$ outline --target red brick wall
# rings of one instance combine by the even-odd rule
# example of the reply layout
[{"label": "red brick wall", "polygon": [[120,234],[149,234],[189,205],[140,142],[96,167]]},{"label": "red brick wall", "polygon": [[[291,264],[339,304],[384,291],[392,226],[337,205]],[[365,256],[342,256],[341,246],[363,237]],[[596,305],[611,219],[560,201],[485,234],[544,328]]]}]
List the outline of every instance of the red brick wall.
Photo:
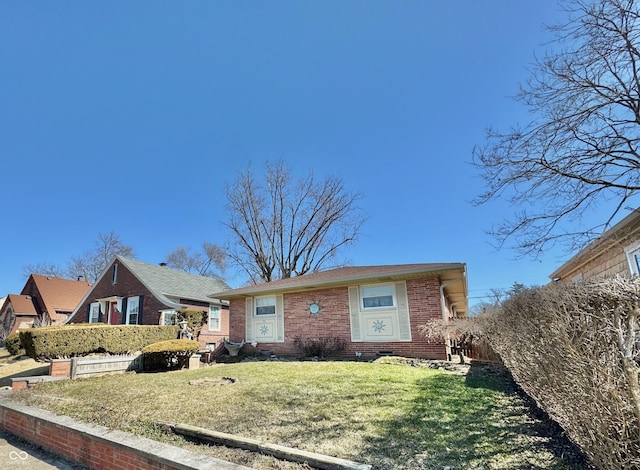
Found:
[{"label": "red brick wall", "polygon": [[230,333],[229,328],[229,309],[223,306],[221,309],[220,318],[220,330],[209,330],[209,326],[208,321],[201,331],[199,338],[199,342],[203,345],[209,343],[213,343],[217,344],[219,342],[224,338],[229,338]]},{"label": "red brick wall", "polygon": [[[348,287],[342,287],[305,292],[284,294],[284,323],[285,343],[258,343],[257,350],[270,350],[279,355],[299,355],[294,346],[295,337],[308,338],[316,338],[330,334],[343,339],[348,343],[343,355],[353,357],[357,351],[364,356],[374,356],[381,351],[391,351],[394,355],[434,359],[446,359],[446,352],[444,343],[426,341],[417,328],[431,318],[442,318],[442,314],[439,289],[439,282],[437,278],[407,280],[407,292],[411,323],[412,342],[352,342],[350,328]],[[231,300],[230,313],[230,341],[241,342],[245,337],[245,299]],[[310,315],[308,309],[311,302],[316,302],[322,307],[319,315]]]}]

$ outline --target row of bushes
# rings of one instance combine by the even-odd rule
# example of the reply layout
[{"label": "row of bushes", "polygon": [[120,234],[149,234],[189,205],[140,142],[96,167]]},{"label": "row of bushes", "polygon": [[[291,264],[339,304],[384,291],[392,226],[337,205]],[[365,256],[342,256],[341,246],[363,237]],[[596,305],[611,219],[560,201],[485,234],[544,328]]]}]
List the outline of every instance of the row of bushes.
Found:
[{"label": "row of bushes", "polygon": [[19,335],[20,343],[28,355],[34,359],[40,361],[86,355],[94,353],[115,354],[127,354],[142,350],[145,346],[158,342],[177,338],[179,328],[175,326],[119,325],[108,325],[80,324],[37,328],[20,331]]},{"label": "row of bushes", "polygon": [[485,335],[523,390],[565,430],[599,469],[640,468],[640,324],[640,277],[631,279],[616,279],[571,285],[555,283],[539,288],[525,289],[512,296],[493,312],[481,318]]}]

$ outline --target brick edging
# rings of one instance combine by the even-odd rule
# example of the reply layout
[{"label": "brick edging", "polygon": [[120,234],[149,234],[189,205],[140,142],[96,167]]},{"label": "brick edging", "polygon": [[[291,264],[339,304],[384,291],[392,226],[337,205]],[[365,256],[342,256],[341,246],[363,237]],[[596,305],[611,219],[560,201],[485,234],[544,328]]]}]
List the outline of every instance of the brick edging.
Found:
[{"label": "brick edging", "polygon": [[82,423],[68,417],[56,415],[45,410],[24,405],[2,397],[0,401],[0,427],[19,437],[73,462],[86,465],[93,469],[116,470],[208,470],[212,469],[229,470],[251,470],[246,467],[188,451],[184,449],[101,426]]}]

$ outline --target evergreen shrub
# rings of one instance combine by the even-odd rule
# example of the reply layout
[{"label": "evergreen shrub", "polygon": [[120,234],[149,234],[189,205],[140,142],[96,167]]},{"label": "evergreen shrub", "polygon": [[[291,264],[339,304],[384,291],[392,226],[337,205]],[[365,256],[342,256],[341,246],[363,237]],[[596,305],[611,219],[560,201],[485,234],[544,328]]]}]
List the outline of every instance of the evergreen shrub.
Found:
[{"label": "evergreen shrub", "polygon": [[144,369],[146,371],[150,371],[176,369],[181,369],[188,365],[189,358],[200,348],[199,341],[174,339],[159,342],[149,345],[142,349]]},{"label": "evergreen shrub", "polygon": [[35,360],[42,361],[101,353],[113,355],[120,354],[129,354],[140,350],[149,344],[177,337],[178,327],[174,326],[138,325],[75,324],[69,325],[36,328],[20,332],[20,339],[27,354]]},{"label": "evergreen shrub", "polygon": [[5,341],[5,346],[9,353],[13,356],[19,355],[22,349],[22,343],[21,345],[20,337],[18,333],[13,333],[8,336]]}]

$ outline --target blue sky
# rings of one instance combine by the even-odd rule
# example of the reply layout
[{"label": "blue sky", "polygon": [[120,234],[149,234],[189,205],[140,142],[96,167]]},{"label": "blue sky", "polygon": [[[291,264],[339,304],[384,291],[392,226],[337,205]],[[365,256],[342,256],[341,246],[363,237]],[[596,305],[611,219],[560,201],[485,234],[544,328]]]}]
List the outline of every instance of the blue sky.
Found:
[{"label": "blue sky", "polygon": [[[223,188],[250,162],[259,169],[266,160],[283,159],[297,174],[340,175],[348,187],[363,194],[361,205],[369,217],[359,241],[346,255],[353,265],[441,262],[467,262],[471,303],[479,301],[492,288],[507,288],[515,281],[539,285],[570,254],[552,251],[539,260],[517,260],[515,251],[495,249],[485,231],[513,210],[500,200],[478,208],[469,202],[483,190],[483,182],[470,164],[473,145],[482,143],[487,126],[503,128],[530,120],[526,110],[510,98],[526,78],[535,53],[541,56],[550,37],[543,26],[564,18],[555,1],[472,0],[450,1],[215,1],[57,2],[0,0],[0,145],[2,184],[0,203],[5,220],[0,235],[0,296],[21,291],[24,281],[22,266],[42,262],[63,264],[90,248],[99,233],[114,230],[142,261],[158,263],[178,245],[197,247],[204,239],[222,245],[226,240]],[[228,281],[234,287],[242,280],[230,274]]]}]

